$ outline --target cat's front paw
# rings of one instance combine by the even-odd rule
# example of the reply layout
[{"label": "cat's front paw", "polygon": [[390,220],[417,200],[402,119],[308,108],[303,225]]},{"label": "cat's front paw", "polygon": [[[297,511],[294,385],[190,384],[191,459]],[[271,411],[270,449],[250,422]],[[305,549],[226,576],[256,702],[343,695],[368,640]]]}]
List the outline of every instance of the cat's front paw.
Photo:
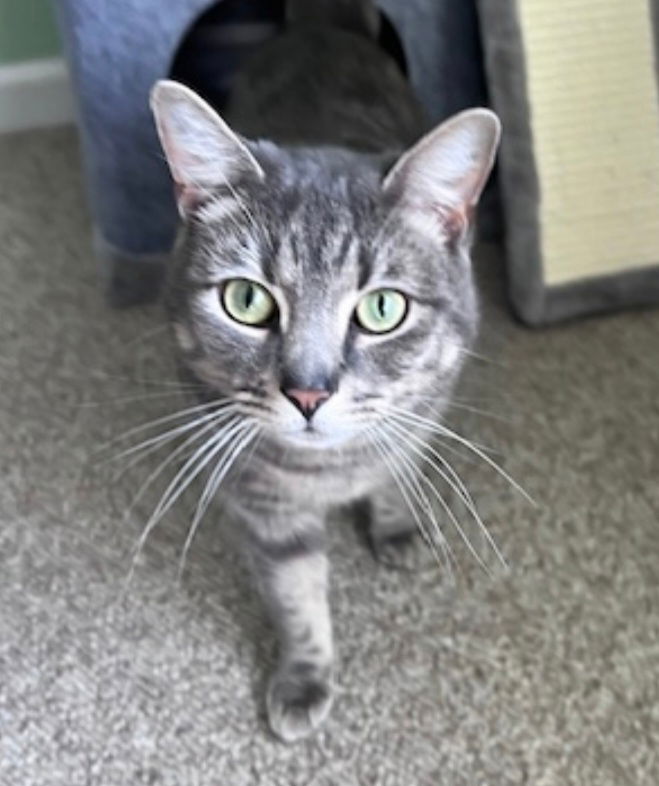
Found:
[{"label": "cat's front paw", "polygon": [[266,699],[267,711],[271,729],[283,742],[292,742],[309,736],[321,725],[329,713],[333,699],[333,694],[331,680],[328,674],[324,674],[314,669],[301,668],[301,664],[292,664],[277,672],[271,679]]}]

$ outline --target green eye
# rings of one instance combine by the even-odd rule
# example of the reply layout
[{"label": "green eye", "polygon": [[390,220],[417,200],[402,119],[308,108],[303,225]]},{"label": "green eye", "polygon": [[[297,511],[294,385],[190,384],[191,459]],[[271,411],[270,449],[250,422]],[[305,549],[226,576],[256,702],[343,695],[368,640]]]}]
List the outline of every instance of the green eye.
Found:
[{"label": "green eye", "polygon": [[253,281],[246,279],[232,279],[225,284],[222,295],[222,302],[227,314],[239,323],[255,326],[264,326],[273,315],[276,308],[274,299],[264,287]]},{"label": "green eye", "polygon": [[365,330],[372,333],[384,333],[392,331],[402,322],[407,313],[407,299],[399,291],[388,289],[380,289],[365,295],[358,303],[355,314],[358,324]]}]

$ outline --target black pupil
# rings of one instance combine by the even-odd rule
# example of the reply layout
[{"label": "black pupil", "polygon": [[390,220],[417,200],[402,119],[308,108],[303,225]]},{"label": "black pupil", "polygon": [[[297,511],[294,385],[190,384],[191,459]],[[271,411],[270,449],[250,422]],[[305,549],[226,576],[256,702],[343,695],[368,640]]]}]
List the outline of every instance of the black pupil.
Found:
[{"label": "black pupil", "polygon": [[253,303],[255,294],[254,291],[254,287],[250,284],[245,288],[244,297],[244,304],[245,310],[249,310]]},{"label": "black pupil", "polygon": [[386,301],[385,296],[379,293],[377,303],[377,308],[380,318],[383,319],[386,317],[386,305],[385,307]]}]

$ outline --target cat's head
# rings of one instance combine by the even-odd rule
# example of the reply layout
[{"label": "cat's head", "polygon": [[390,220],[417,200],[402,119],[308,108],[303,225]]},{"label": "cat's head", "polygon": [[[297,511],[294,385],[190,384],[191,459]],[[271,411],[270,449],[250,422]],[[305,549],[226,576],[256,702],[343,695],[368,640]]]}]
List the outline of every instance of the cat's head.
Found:
[{"label": "cat's head", "polygon": [[184,86],[163,81],[154,88],[152,102],[158,129],[175,183],[179,210],[186,224],[186,235],[171,280],[168,302],[182,363],[211,397],[229,399],[262,424],[268,434],[283,443],[318,448],[348,443],[395,408],[414,410],[434,399],[440,405],[447,397],[476,329],[477,313],[469,259],[471,217],[493,162],[500,132],[498,119],[488,110],[478,109],[460,114],[428,134],[396,161],[333,149],[283,149],[270,142],[245,140],[237,136],[210,107]]}]

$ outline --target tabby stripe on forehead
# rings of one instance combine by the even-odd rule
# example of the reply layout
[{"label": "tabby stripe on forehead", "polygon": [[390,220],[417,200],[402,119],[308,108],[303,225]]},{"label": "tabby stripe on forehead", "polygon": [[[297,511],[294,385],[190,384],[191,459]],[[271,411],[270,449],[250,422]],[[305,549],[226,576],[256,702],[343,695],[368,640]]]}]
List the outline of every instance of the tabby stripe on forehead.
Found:
[{"label": "tabby stripe on forehead", "polygon": [[358,288],[363,290],[371,276],[372,268],[371,259],[365,248],[362,245],[359,250],[357,261],[358,263]]},{"label": "tabby stripe on forehead", "polygon": [[269,234],[266,241],[265,237],[259,239],[261,243],[260,250],[260,266],[264,277],[267,282],[271,284],[275,283],[274,265],[280,253],[282,244],[282,239],[275,233]]},{"label": "tabby stripe on forehead", "polygon": [[[344,214],[334,214],[322,205],[312,203],[302,205],[298,213],[303,235],[300,239],[307,254],[311,250],[315,251],[310,258],[325,269],[342,262],[345,258],[354,235],[354,229],[348,216]],[[319,222],[317,216],[322,212],[327,213],[325,222]]]},{"label": "tabby stripe on forehead", "polygon": [[287,234],[286,239],[289,253],[287,256],[286,260],[290,263],[293,270],[300,265],[305,258],[307,249],[296,231],[291,231]]},{"label": "tabby stripe on forehead", "polygon": [[353,243],[357,242],[353,235],[352,231],[346,231],[343,237],[338,245],[339,245],[338,251],[331,261],[328,259],[328,266],[335,266],[340,267],[348,261],[348,255]]},{"label": "tabby stripe on forehead", "polygon": [[[298,221],[301,232],[296,233],[300,235],[299,239],[302,245],[307,251],[311,250],[319,252],[325,244],[325,238],[327,234],[327,228],[332,222],[331,216],[327,215],[327,211],[322,208],[316,195],[311,192],[308,196],[309,201],[305,203],[301,203],[294,216],[294,220]],[[318,220],[318,215],[326,215],[326,219],[320,223]],[[312,255],[312,259],[318,260],[318,253]]]}]

